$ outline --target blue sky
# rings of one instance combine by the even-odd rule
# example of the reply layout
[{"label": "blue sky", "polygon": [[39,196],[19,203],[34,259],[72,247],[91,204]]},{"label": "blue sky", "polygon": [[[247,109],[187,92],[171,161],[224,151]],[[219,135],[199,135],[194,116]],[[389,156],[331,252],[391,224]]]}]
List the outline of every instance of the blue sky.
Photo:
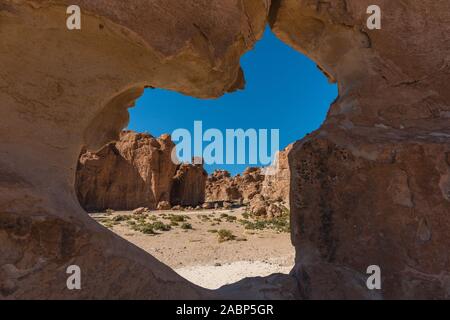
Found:
[{"label": "blue sky", "polygon": [[[338,94],[337,85],[328,83],[327,79],[311,60],[280,41],[267,29],[262,40],[257,43],[254,49],[242,56],[241,63],[246,79],[246,89],[228,94],[220,98],[205,100],[194,98],[170,91],[159,89],[146,89],[144,94],[136,103],[136,107],[130,110],[130,122],[128,129],[140,132],[147,132],[155,136],[167,133],[171,134],[175,129],[184,128],[193,132],[194,122],[201,119],[204,131],[210,128],[217,128],[225,134],[225,129],[279,129],[281,149],[318,128],[324,120],[329,107]],[[234,175],[243,171],[248,165],[204,165],[208,173],[218,169],[226,169]]]}]

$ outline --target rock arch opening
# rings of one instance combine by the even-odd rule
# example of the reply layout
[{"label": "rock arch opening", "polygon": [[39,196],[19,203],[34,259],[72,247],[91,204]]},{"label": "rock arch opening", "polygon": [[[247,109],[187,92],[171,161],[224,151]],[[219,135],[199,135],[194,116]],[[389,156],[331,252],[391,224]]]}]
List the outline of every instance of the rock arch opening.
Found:
[{"label": "rock arch opening", "polygon": [[[130,111],[130,122],[115,142],[109,143],[96,152],[83,151],[77,168],[76,189],[81,205],[99,222],[117,234],[148,252],[194,283],[212,290],[248,277],[267,276],[273,273],[289,274],[294,264],[294,249],[290,242],[290,214],[289,203],[290,175],[288,156],[292,143],[320,127],[324,120],[330,104],[337,97],[337,86],[330,83],[315,63],[284,44],[267,28],[263,37],[256,44],[255,48],[242,57],[241,64],[245,74],[246,88],[217,99],[204,100],[161,89],[147,88]],[[227,130],[255,132],[256,141],[246,135],[243,150],[238,150],[239,138],[234,135],[233,160],[229,162]],[[108,108],[124,113],[123,106],[137,90],[132,89],[113,99]],[[264,152],[277,160],[265,166],[257,155],[251,163],[253,151]],[[277,141],[258,141],[260,131],[278,131]],[[100,126],[112,123],[100,113],[90,127]],[[221,143],[210,160],[205,150],[220,138]],[[188,157],[180,152],[182,139],[191,139]],[[188,132],[189,136],[174,142],[170,134],[181,130]],[[211,139],[205,138],[211,130],[222,134]],[[203,159],[203,164],[192,164],[192,159]],[[246,153],[239,163],[239,151]],[[173,154],[177,155],[179,163],[173,162]],[[109,132],[104,127],[96,131]],[[198,138],[202,146],[197,149]]]},{"label": "rock arch opening", "polygon": [[[185,1],[181,7],[178,1],[137,1],[135,6],[127,6],[122,0],[100,1],[78,0],[83,15],[82,30],[70,31],[65,26],[67,1],[18,1],[2,0],[0,7],[1,30],[0,67],[0,244],[0,298],[13,299],[99,299],[104,298],[177,299],[216,298],[395,299],[444,299],[449,297],[449,226],[449,106],[447,40],[450,3],[445,1],[420,2],[378,1],[383,13],[382,29],[374,31],[366,28],[367,8],[374,3],[370,0],[323,1],[301,0]],[[261,36],[268,21],[276,36],[299,51],[307,53],[332,78],[340,82],[339,98],[332,106],[321,129],[295,143],[288,157],[291,179],[290,192],[292,239],[298,253],[291,277],[269,277],[253,286],[245,284],[245,290],[238,290],[239,284],[225,290],[207,291],[185,280],[144,251],[101,227],[88,218],[77,202],[73,182],[80,149],[89,140],[86,130],[108,101],[135,86],[164,88],[203,98],[214,98],[243,86],[239,59]],[[368,291],[365,281],[367,265],[379,265],[384,275],[382,291]],[[76,264],[83,270],[83,290],[67,291],[65,268]]]}]

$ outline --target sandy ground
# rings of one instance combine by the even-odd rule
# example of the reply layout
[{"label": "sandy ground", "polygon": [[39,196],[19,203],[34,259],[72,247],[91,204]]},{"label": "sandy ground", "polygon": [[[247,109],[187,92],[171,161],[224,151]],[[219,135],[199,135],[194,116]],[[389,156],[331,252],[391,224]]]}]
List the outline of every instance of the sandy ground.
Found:
[{"label": "sandy ground", "polygon": [[[247,277],[264,276],[274,273],[289,273],[294,263],[294,249],[291,244],[289,233],[276,231],[271,229],[259,230],[246,230],[239,220],[244,212],[243,208],[231,210],[168,211],[152,211],[149,215],[162,222],[171,224],[166,215],[183,215],[187,216],[186,220],[193,228],[186,231],[179,226],[174,226],[168,231],[157,231],[157,235],[150,235],[132,230],[126,221],[118,223],[109,228],[115,233],[148,252],[172,268],[182,276],[194,283],[203,287],[213,289],[235,282]],[[132,216],[132,212],[115,212],[107,216],[103,214],[91,214],[92,217],[103,224],[118,215]],[[230,230],[237,240],[219,242],[219,236],[215,231],[223,229]],[[236,221],[227,221],[223,214],[236,217]]]}]

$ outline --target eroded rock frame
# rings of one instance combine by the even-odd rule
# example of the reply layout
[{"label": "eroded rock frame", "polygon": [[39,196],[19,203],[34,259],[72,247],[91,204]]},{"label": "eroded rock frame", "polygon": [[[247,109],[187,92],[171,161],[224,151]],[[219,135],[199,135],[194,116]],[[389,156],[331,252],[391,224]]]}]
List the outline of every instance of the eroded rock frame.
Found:
[{"label": "eroded rock frame", "polygon": [[[137,298],[152,299],[237,297],[326,299],[330,298],[385,299],[408,298],[450,298],[450,292],[450,169],[450,112],[449,67],[450,4],[447,0],[425,1],[375,1],[383,10],[382,30],[366,30],[366,10],[373,0],[238,0],[162,1],[135,0],[133,7],[120,0],[77,0],[83,12],[82,29],[69,31],[65,25],[67,1],[0,0],[0,298],[5,299],[36,298]],[[257,281],[232,285],[217,291],[204,290],[188,282],[151,256],[92,221],[79,206],[74,189],[76,163],[83,145],[93,150],[116,138],[129,119],[127,110],[147,86],[174,90],[199,98],[213,98],[245,86],[239,59],[262,35],[267,22],[281,40],[313,59],[328,77],[339,84],[339,94],[321,128],[295,144],[289,154],[292,241],[297,251],[296,263],[290,277],[272,276],[262,285]],[[83,269],[83,290],[67,291],[65,269],[73,263]],[[369,291],[365,284],[367,265],[381,266],[384,286],[381,291]]]}]

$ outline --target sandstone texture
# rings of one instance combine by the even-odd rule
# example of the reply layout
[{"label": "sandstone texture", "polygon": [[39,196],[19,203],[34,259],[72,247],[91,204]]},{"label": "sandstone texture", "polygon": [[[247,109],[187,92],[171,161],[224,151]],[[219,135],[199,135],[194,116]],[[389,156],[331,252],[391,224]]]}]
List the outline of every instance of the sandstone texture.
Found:
[{"label": "sandstone texture", "polygon": [[[449,172],[450,136],[449,44],[450,18],[450,3],[446,1],[376,1],[382,11],[382,26],[380,30],[368,30],[366,10],[374,1],[359,0],[333,1],[281,0],[272,3],[270,22],[272,29],[280,39],[315,60],[331,81],[338,81],[339,97],[332,106],[325,122],[319,130],[294,144],[288,157],[291,176],[290,205],[291,213],[292,239],[297,251],[296,273],[303,298],[310,299],[344,298],[365,299],[381,298],[386,299],[450,299],[450,237],[448,231],[450,227],[448,191],[447,177]],[[371,291],[366,288],[367,268],[371,265],[378,265],[382,273],[382,289]]]},{"label": "sandstone texture", "polygon": [[288,162],[288,154],[292,148],[292,144],[285,149],[279,152],[276,160],[272,167],[262,168],[249,167],[241,174],[231,177],[230,173],[224,170],[217,170],[209,176],[206,185],[206,201],[217,203],[234,203],[240,205],[247,205],[250,213],[262,217],[273,217],[282,215],[289,206],[290,172]]},{"label": "sandstone texture", "polygon": [[156,139],[148,134],[135,133],[130,131],[122,131],[119,141],[110,143],[95,153],[88,151],[80,156],[76,177],[76,186],[78,197],[83,208],[89,211],[102,211],[107,209],[120,210],[132,210],[142,206],[155,210],[160,202],[169,201],[174,177],[178,166],[171,159],[171,153],[175,146],[168,134]]},{"label": "sandstone texture", "polygon": [[119,140],[108,144],[97,152],[86,151],[80,157],[76,175],[76,187],[78,199],[85,210],[93,212],[103,211],[107,209],[120,210],[133,210],[140,207],[144,207],[150,210],[164,210],[176,205],[187,206],[196,206],[203,203],[205,198],[205,186],[207,174],[201,165],[182,164],[178,165],[172,161],[172,152],[175,146],[169,135],[162,135],[159,139],[147,134],[124,131],[120,135]]},{"label": "sandstone texture", "polygon": [[173,178],[173,184],[170,195],[170,201],[171,205],[178,205],[195,207],[204,203],[205,199],[205,189],[207,177],[207,174],[202,165],[182,164],[178,168],[176,174]]},{"label": "sandstone texture", "polygon": [[289,153],[292,149],[293,145],[291,144],[283,150],[278,153],[274,163],[272,167],[266,168],[265,167],[263,171],[264,175],[264,179],[261,186],[261,194],[265,197],[272,200],[289,204],[290,180],[291,176],[288,158]]},{"label": "sandstone texture", "polygon": [[[81,299],[98,298],[183,299],[230,298],[250,287],[246,294],[263,298],[298,297],[290,292],[299,288],[303,299],[420,299],[450,299],[450,293],[450,177],[450,59],[450,2],[445,0],[431,1],[376,1],[382,10],[382,30],[368,30],[366,10],[373,0],[263,0],[133,1],[133,5],[121,0],[77,0],[83,11],[82,30],[68,31],[65,24],[68,1],[0,0],[0,244],[0,298]],[[211,292],[190,283],[154,258],[92,221],[80,207],[75,189],[76,168],[83,145],[93,152],[119,137],[128,120],[127,110],[146,87],[164,88],[201,98],[213,98],[243,87],[245,79],[238,60],[262,36],[267,20],[274,33],[284,42],[313,59],[328,77],[339,84],[339,97],[332,105],[325,122],[320,129],[293,145],[288,155],[290,182],[289,198],[291,211],[292,241],[297,251],[296,265],[289,278],[270,277],[270,283],[280,292],[258,286],[258,280]],[[74,263],[83,270],[83,290],[66,290],[66,268]],[[382,272],[382,289],[371,291],[365,285],[369,265],[379,265]]]},{"label": "sandstone texture", "polygon": [[[88,0],[76,1],[82,11],[82,29],[69,31],[66,26],[67,8],[73,2],[62,0],[0,0],[0,234],[0,299],[36,298],[87,299],[91,298],[188,299],[218,297],[221,293],[206,290],[191,284],[151,256],[94,222],[79,205],[75,185],[77,163],[83,146],[93,153],[118,137],[128,121],[128,110],[146,87],[166,88],[201,98],[212,98],[243,87],[244,79],[239,59],[261,37],[265,27],[270,3],[264,0],[224,1],[220,0],[181,1],[165,0],[158,1],[138,0],[131,3],[120,0]],[[83,273],[83,290],[68,290],[66,268],[74,264],[80,266]]]},{"label": "sandstone texture", "polygon": [[243,173],[232,177],[228,171],[224,170],[217,170],[209,176],[206,186],[206,201],[211,202],[221,202],[225,201],[230,202],[239,202],[246,204],[257,194],[261,192],[261,186],[264,179],[260,168],[255,168],[251,167],[246,169]]},{"label": "sandstone texture", "polygon": [[206,185],[206,202],[229,201],[238,201],[243,198],[239,189],[238,185],[236,185],[235,180],[228,171],[224,170],[216,170],[208,177]]}]

